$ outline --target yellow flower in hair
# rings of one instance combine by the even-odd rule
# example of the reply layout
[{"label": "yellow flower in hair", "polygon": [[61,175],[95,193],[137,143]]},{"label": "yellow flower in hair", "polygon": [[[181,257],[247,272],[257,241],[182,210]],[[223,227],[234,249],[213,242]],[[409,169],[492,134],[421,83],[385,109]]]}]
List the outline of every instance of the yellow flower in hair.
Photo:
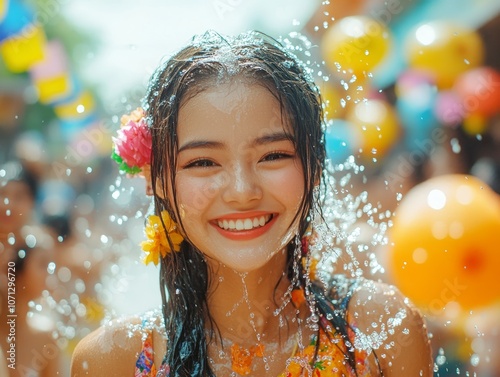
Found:
[{"label": "yellow flower in hair", "polygon": [[162,211],[161,216],[151,215],[148,217],[145,229],[147,240],[141,242],[141,247],[145,254],[143,261],[146,265],[152,262],[157,265],[160,260],[160,256],[165,257],[168,253],[172,252],[170,245],[167,238],[167,232],[173,245],[174,251],[179,251],[183,238],[179,231],[176,223],[171,218],[167,211]]}]

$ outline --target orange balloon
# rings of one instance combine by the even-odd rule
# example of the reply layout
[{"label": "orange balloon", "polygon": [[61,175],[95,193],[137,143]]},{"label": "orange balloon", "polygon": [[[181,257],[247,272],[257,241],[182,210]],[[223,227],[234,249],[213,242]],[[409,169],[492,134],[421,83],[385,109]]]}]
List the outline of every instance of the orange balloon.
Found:
[{"label": "orange balloon", "polygon": [[500,72],[491,67],[484,66],[467,71],[458,77],[454,85],[454,89],[460,98],[466,114],[475,114],[487,117],[492,116],[500,112]]},{"label": "orange balloon", "polygon": [[418,306],[434,315],[441,314],[446,305],[451,302],[457,303],[464,309],[484,307],[500,301],[500,202],[497,194],[478,178],[468,175],[451,174],[429,179],[410,190],[402,200],[393,217],[393,226],[389,233],[389,267],[394,279],[395,285]]},{"label": "orange balloon", "polygon": [[447,89],[452,87],[456,78],[464,72],[472,68],[480,66],[484,59],[484,48],[482,40],[477,32],[469,28],[444,21],[436,21],[423,24],[419,26],[407,37],[405,54],[409,65],[412,68],[426,71],[433,75],[439,88],[442,89]]},{"label": "orange balloon", "polygon": [[391,37],[389,30],[383,24],[368,16],[359,15],[346,17],[334,22],[325,33],[322,39],[321,48],[323,57],[327,65],[331,72],[339,72],[343,70],[350,71],[363,78],[365,72],[370,72],[381,63],[386,56],[389,50]]},{"label": "orange balloon", "polygon": [[398,118],[396,113],[392,106],[386,101],[381,99],[369,99],[357,103],[348,109],[345,120],[354,126],[355,141],[354,143],[359,150],[360,157],[364,159],[377,158],[382,158],[394,145],[400,137],[400,128]]}]

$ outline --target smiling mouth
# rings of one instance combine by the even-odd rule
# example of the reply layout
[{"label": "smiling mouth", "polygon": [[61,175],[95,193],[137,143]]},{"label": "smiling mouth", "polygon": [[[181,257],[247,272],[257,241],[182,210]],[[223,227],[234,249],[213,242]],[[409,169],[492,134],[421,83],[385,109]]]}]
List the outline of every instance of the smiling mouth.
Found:
[{"label": "smiling mouth", "polygon": [[254,217],[239,219],[223,219],[217,220],[218,227],[224,230],[229,231],[239,231],[257,229],[263,227],[273,219],[273,214]]}]

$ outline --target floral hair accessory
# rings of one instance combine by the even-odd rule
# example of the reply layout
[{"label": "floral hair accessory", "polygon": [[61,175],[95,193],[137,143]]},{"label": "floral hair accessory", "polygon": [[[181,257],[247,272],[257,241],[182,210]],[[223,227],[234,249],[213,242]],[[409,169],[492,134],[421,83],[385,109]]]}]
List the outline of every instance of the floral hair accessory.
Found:
[{"label": "floral hair accessory", "polygon": [[169,236],[175,252],[180,250],[180,245],[184,239],[179,231],[176,223],[171,218],[167,211],[161,211],[161,217],[156,215],[149,215],[145,229],[145,233],[147,237],[146,241],[141,242],[141,247],[145,254],[143,261],[146,265],[152,262],[157,265],[160,260],[160,256],[165,257],[168,253],[173,252],[167,238],[167,232]]},{"label": "floral hair accessory", "polygon": [[121,127],[117,132],[117,136],[112,138],[114,145],[114,149],[111,158],[118,163],[120,170],[128,174],[134,175],[142,172],[145,166],[150,165],[150,160],[152,144],[151,134],[145,120],[146,114],[142,108],[138,108],[128,115],[123,115],[121,119]]}]

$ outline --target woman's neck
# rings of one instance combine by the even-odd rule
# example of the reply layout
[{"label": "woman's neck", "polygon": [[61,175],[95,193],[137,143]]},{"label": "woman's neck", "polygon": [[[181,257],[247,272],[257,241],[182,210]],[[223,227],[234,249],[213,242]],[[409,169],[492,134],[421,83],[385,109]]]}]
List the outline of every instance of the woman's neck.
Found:
[{"label": "woman's neck", "polygon": [[295,309],[291,304],[285,305],[290,299],[291,283],[286,274],[286,252],[284,251],[277,255],[265,266],[259,270],[242,273],[221,265],[212,266],[214,275],[213,281],[209,289],[208,302],[211,317],[217,326],[223,339],[228,339],[234,343],[250,345],[267,341],[273,341],[279,334],[285,323],[296,317]]}]

